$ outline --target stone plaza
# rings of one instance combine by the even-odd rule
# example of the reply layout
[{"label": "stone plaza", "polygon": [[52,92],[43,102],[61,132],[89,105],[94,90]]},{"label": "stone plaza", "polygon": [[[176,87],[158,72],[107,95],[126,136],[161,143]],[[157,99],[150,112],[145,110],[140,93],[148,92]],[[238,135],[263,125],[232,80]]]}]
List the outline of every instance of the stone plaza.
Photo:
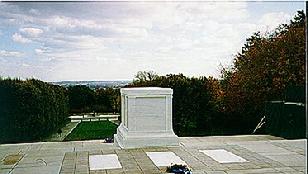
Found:
[{"label": "stone plaza", "polygon": [[[120,173],[133,174],[144,174],[165,173],[166,166],[156,166],[146,153],[149,152],[172,152],[188,165],[194,174],[246,174],[251,173],[288,174],[301,174],[306,172],[306,149],[307,143],[306,139],[294,140],[288,140],[266,135],[248,135],[246,136],[229,136],[207,137],[179,137],[180,145],[177,147],[152,147],[125,149],[115,146],[111,143],[104,143],[100,141],[50,142],[44,142],[24,144],[4,144],[0,145],[0,156],[1,160],[0,169],[0,174],[79,174],[116,174]],[[88,159],[95,155],[112,155],[117,157],[121,168],[95,170],[91,170]],[[199,152],[205,150],[216,150],[222,149],[246,160],[246,162],[220,163],[204,153]],[[10,157],[14,157],[12,161],[8,161]]]}]

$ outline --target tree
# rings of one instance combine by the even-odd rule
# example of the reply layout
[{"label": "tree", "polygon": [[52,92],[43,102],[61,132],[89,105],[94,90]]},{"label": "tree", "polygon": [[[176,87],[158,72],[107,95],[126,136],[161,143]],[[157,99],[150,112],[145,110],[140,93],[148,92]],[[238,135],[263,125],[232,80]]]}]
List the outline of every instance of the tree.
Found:
[{"label": "tree", "polygon": [[83,85],[75,85],[77,86],[72,86],[68,87],[69,102],[70,106],[70,111],[73,112],[89,112],[93,111],[94,107],[95,98],[94,97],[94,91],[88,87]]},{"label": "tree", "polygon": [[117,88],[100,88],[95,91],[96,101],[95,100],[96,111],[99,112],[108,112],[119,113],[120,111],[120,90]]},{"label": "tree", "polygon": [[305,82],[305,27],[304,23],[305,15],[303,11],[299,11],[290,24],[283,24],[278,27],[272,33],[262,34],[259,31],[246,40],[242,52],[237,54],[234,59],[234,65],[230,70],[223,69],[222,76],[221,85],[224,91],[223,102],[224,113],[233,118],[233,120],[239,120],[239,123],[234,126],[241,126],[249,132],[257,125],[257,123],[264,114],[264,102],[270,100],[283,100],[285,90],[290,86],[304,86]]},{"label": "tree", "polygon": [[135,77],[134,82],[138,83],[143,82],[155,80],[158,76],[154,71],[141,71],[137,72],[137,73]]}]

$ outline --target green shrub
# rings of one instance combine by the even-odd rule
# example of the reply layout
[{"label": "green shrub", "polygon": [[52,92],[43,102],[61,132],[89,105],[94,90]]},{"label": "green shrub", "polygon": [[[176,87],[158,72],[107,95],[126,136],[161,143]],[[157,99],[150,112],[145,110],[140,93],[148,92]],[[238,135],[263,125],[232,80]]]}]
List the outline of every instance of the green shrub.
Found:
[{"label": "green shrub", "polygon": [[266,121],[266,133],[277,136],[294,139],[295,138],[305,138],[306,134],[306,127],[305,123],[306,119],[305,114],[305,106],[303,105],[287,102],[279,101],[273,102],[267,102],[266,105],[265,109]]},{"label": "green shrub", "polygon": [[48,83],[33,79],[26,80],[24,81],[16,79],[0,79],[0,143],[9,142],[22,142],[39,141],[55,132],[65,124],[68,120],[68,101],[67,92],[65,88],[59,86],[48,84]]}]

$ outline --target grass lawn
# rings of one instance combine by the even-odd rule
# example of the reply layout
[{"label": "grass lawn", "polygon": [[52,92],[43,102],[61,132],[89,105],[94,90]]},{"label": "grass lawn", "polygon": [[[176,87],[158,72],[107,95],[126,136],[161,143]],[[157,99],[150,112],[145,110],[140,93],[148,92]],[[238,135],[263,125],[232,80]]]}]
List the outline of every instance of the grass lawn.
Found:
[{"label": "grass lawn", "polygon": [[106,138],[111,137],[116,133],[117,125],[109,121],[95,121],[93,122],[82,122],[79,124],[77,126],[64,140],[65,141],[88,140],[97,139],[102,139]]}]

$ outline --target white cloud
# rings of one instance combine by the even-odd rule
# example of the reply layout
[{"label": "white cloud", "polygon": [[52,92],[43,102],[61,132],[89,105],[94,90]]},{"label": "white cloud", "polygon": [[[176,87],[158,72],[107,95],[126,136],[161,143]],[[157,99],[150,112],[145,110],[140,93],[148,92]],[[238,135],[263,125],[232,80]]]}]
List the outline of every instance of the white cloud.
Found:
[{"label": "white cloud", "polygon": [[275,28],[279,26],[279,24],[284,24],[289,23],[289,22],[292,18],[291,14],[289,14],[282,12],[270,12],[265,14],[260,18],[258,22],[259,24],[258,28],[262,31],[271,31],[275,29]]},{"label": "white cloud", "polygon": [[14,33],[12,37],[13,41],[21,43],[27,43],[31,42],[31,40],[27,38],[24,37],[18,33]]},{"label": "white cloud", "polygon": [[35,50],[36,55],[37,54],[41,54],[45,52],[43,49],[38,48],[36,49]]},{"label": "white cloud", "polygon": [[34,52],[38,55],[45,55],[51,52],[50,48],[48,47],[46,47],[42,46],[42,47],[34,49]]},{"label": "white cloud", "polygon": [[[95,20],[89,19],[82,19],[57,15],[55,15],[41,20],[42,24],[48,26],[48,30],[52,32],[59,33],[63,33],[76,36],[83,35],[90,35],[100,37],[142,37],[147,34],[144,27],[138,25],[138,21],[132,21],[129,16],[124,19],[116,19],[118,20],[110,19]],[[127,21],[133,22],[137,22],[137,26],[129,24]]]},{"label": "white cloud", "polygon": [[24,43],[33,42],[35,62],[32,67],[37,67],[47,73],[43,73],[47,80],[86,79],[131,79],[138,70],[154,70],[160,74],[173,73],[183,73],[190,76],[205,75],[213,75],[217,77],[219,73],[218,64],[229,65],[232,61],[233,55],[240,51],[245,39],[258,30],[267,31],[293,16],[287,12],[275,12],[269,11],[263,14],[255,14],[248,10],[248,2],[158,2],[108,3],[102,2],[100,3],[85,3],[79,6],[74,3],[38,5],[18,8],[14,8],[1,14],[0,6],[0,18],[4,15],[8,25],[20,28],[19,32],[14,34],[12,38],[17,42]]},{"label": "white cloud", "polygon": [[35,15],[40,15],[40,12],[36,9],[31,9],[30,8],[29,13]]},{"label": "white cloud", "polygon": [[[51,57],[58,62],[52,76],[58,76],[60,71],[62,78],[80,79],[87,76],[98,79],[113,75],[116,78],[132,78],[137,71],[145,69],[152,69],[160,73],[183,73],[190,75],[215,75],[216,67],[229,56],[237,50],[241,39],[241,34],[245,32],[245,29],[239,29],[238,24],[247,19],[249,15],[246,9],[246,3],[214,3],[210,5],[207,3],[165,3],[146,3],[142,5],[128,5],[125,10],[138,12],[138,15],[127,12],[122,13],[123,17],[103,19],[82,19],[64,16],[56,15],[44,20],[45,25],[48,25],[53,34],[48,38],[44,37],[45,44],[48,41],[48,45],[53,47],[58,44],[58,48],[53,49],[47,53],[40,49],[35,52],[43,57]],[[122,74],[114,71],[119,68],[125,70]],[[76,70],[84,72],[81,74],[76,74]],[[227,15],[220,15],[223,13]]]},{"label": "white cloud", "polygon": [[99,29],[103,27],[102,26],[98,24],[94,21],[92,20],[88,20],[80,19],[64,16],[54,15],[56,16],[52,16],[44,21],[46,22],[46,23],[52,26],[62,27],[71,28],[81,27],[90,28],[95,28]]},{"label": "white cloud", "polygon": [[27,67],[31,66],[30,65],[26,63],[22,63],[22,66]]},{"label": "white cloud", "polygon": [[3,57],[19,57],[23,56],[23,53],[16,51],[10,51],[4,50],[0,50],[0,58]]},{"label": "white cloud", "polygon": [[22,28],[21,27],[20,32],[30,37],[37,37],[43,33],[43,30],[38,28]]}]

